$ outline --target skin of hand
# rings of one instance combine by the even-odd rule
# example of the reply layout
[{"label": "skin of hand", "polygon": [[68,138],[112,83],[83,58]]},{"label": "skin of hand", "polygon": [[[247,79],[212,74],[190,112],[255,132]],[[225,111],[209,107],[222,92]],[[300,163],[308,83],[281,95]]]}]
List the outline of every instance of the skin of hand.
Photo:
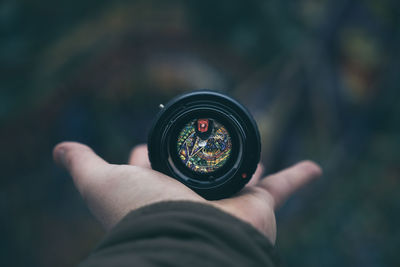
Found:
[{"label": "skin of hand", "polygon": [[293,193],[301,187],[322,174],[321,168],[316,164],[310,161],[303,161],[287,169],[261,179],[262,169],[261,163],[250,182],[237,194],[229,198],[213,201],[206,200],[184,185],[173,178],[151,169],[146,145],[139,145],[132,150],[129,161],[129,165],[122,165],[110,164],[97,155],[88,146],[74,142],[64,142],[57,145],[53,151],[53,156],[57,164],[65,168],[71,175],[75,185],[93,214],[106,229],[110,229],[131,211],[156,202],[182,200],[198,202],[210,205],[222,210],[250,224],[261,232],[274,244],[276,239],[276,223],[274,211]]}]

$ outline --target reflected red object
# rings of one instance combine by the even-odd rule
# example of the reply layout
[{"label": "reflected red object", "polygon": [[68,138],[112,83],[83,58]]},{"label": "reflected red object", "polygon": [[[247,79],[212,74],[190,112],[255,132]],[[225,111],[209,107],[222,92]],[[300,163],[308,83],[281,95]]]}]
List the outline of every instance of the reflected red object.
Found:
[{"label": "reflected red object", "polygon": [[198,127],[198,131],[201,132],[206,132],[208,131],[208,127],[209,123],[208,119],[199,119],[197,122]]}]

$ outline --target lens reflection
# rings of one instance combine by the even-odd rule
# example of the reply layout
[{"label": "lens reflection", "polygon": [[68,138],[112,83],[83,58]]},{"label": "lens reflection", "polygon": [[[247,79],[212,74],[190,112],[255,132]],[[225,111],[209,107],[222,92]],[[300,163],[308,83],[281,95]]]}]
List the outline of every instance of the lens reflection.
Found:
[{"label": "lens reflection", "polygon": [[230,134],[224,126],[214,119],[206,118],[199,118],[191,121],[185,125],[178,135],[177,146],[178,155],[179,157],[186,167],[195,172],[204,174],[213,172],[225,165],[231,155],[232,145]]}]

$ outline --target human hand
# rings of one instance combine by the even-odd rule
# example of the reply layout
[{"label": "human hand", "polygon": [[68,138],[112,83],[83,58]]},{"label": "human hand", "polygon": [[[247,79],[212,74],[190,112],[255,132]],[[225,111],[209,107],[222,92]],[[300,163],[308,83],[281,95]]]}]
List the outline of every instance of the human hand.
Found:
[{"label": "human hand", "polygon": [[68,170],[72,177],[76,187],[97,219],[103,224],[106,229],[110,229],[131,211],[156,202],[180,200],[199,202],[213,206],[249,223],[265,235],[274,244],[276,237],[276,224],[274,210],[281,205],[295,191],[315,178],[321,175],[321,167],[310,161],[304,161],[280,172],[261,179],[262,169],[260,165],[250,182],[237,194],[229,198],[220,200],[208,201],[178,181],[173,178],[151,169],[148,158],[146,145],[139,145],[132,151],[128,165],[121,165],[109,164],[97,155],[88,147],[82,144],[73,142],[64,142],[59,144],[54,148],[53,155],[56,162]]}]

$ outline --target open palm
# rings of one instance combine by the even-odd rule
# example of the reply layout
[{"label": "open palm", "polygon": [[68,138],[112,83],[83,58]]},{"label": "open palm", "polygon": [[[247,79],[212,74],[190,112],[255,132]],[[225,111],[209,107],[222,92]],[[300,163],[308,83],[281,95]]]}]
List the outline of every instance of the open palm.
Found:
[{"label": "open palm", "polygon": [[62,142],[55,147],[53,153],[56,162],[67,169],[71,175],[77,188],[92,212],[107,230],[112,227],[131,211],[150,204],[163,201],[173,201],[182,200],[199,202],[216,207],[252,225],[261,232],[274,244],[276,237],[276,224],[274,210],[281,205],[295,191],[315,178],[321,175],[321,169],[314,163],[310,161],[304,161],[280,172],[261,179],[262,169],[260,165],[249,184],[237,194],[229,198],[220,200],[208,201],[184,185],[173,178],[151,169],[147,154],[147,145],[139,145],[132,151],[128,165],[121,165],[109,164],[96,154],[88,147],[82,144],[73,142]]}]

